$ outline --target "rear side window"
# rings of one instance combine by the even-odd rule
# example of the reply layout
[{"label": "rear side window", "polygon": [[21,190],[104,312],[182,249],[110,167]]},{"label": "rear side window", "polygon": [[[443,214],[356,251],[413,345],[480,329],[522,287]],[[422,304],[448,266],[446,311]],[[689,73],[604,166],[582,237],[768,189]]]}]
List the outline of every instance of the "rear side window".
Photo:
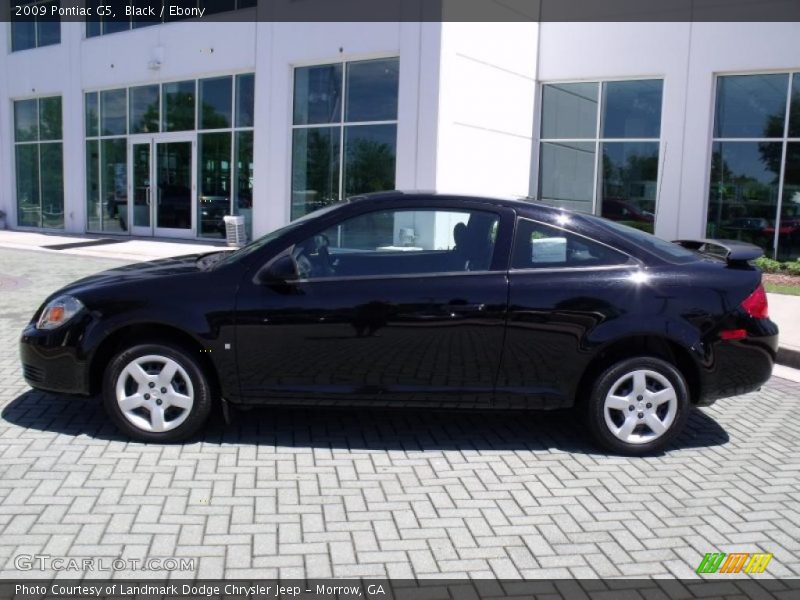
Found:
[{"label": "rear side window", "polygon": [[683,264],[699,260],[698,254],[679,245],[662,239],[654,235],[607,219],[602,219],[588,215],[584,217],[591,220],[596,224],[624,237],[631,243],[647,251],[661,259],[676,264]]},{"label": "rear side window", "polygon": [[517,269],[591,267],[621,265],[627,264],[630,260],[627,255],[604,245],[558,228],[525,219],[519,219],[516,230],[512,259],[512,268]]}]

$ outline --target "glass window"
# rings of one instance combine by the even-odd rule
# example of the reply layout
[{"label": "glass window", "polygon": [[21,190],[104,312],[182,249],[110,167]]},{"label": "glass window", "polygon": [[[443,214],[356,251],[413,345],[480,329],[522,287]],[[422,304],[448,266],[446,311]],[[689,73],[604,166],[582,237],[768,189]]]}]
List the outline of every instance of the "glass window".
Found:
[{"label": "glass window", "polygon": [[101,118],[101,135],[125,135],[127,132],[127,93],[126,89],[119,89],[100,92]]},{"label": "glass window", "polygon": [[198,212],[200,216],[200,224],[199,234],[204,237],[225,238],[225,225],[222,217],[230,214],[231,198],[231,132],[202,134],[198,136],[199,162],[200,171],[199,176],[200,187],[198,201]]},{"label": "glass window", "polygon": [[[660,133],[663,81],[654,79],[579,83],[551,84],[543,86],[537,198],[564,208],[601,215],[649,232],[654,231],[660,149]],[[637,140],[624,143],[621,139]]]},{"label": "glass window", "polygon": [[751,242],[771,251],[777,205],[781,148],[781,143],[737,142],[715,142],[713,146],[707,228],[708,237],[733,239]]},{"label": "glass window", "polygon": [[419,210],[399,209],[373,212],[350,218],[295,245],[293,255],[301,278],[314,279],[330,277],[393,276],[397,275],[446,273],[490,270],[499,218],[492,212],[449,210]]},{"label": "glass window", "polygon": [[345,121],[349,122],[397,120],[399,67],[398,59],[387,59],[353,62],[347,64],[347,103]]},{"label": "glass window", "polygon": [[512,258],[512,268],[517,269],[590,267],[621,265],[629,262],[628,256],[614,249],[562,229],[535,222],[527,219],[518,219],[515,235]]},{"label": "glass window", "polygon": [[85,94],[85,132],[87,137],[93,137],[98,135],[99,107],[99,101],[98,94],[95,92]]},{"label": "glass window", "polygon": [[14,11],[11,11],[11,46],[12,52],[46,46],[60,43],[60,17],[52,15],[52,7],[60,5],[58,0],[54,0],[47,2],[38,1],[34,2],[23,2],[18,4],[36,7],[37,11],[41,10],[42,14],[29,15],[17,17]]},{"label": "glass window", "polygon": [[234,188],[235,200],[233,205],[235,214],[244,216],[248,240],[252,238],[253,181],[254,177],[253,144],[254,135],[253,131],[236,131],[235,136],[235,183]]},{"label": "glass window", "polygon": [[130,134],[158,132],[160,119],[159,110],[160,103],[159,98],[159,85],[149,85],[129,88],[129,98]]},{"label": "glass window", "polygon": [[367,125],[345,127],[344,197],[371,192],[388,190],[394,188],[396,153],[396,125]]},{"label": "glass window", "polygon": [[168,132],[190,130],[195,129],[195,80],[163,84],[163,105],[162,110],[163,130]]},{"label": "glass window", "polygon": [[254,74],[249,74],[245,75],[236,75],[236,127],[253,127],[254,123]]},{"label": "glass window", "polygon": [[16,180],[17,206],[18,210],[17,219],[19,226],[34,227],[41,227],[41,214],[39,166],[39,144],[17,144],[16,149]]},{"label": "glass window", "polygon": [[40,98],[39,105],[39,140],[60,140],[62,137],[62,102],[61,97]]},{"label": "glass window", "polygon": [[20,226],[54,228],[64,228],[62,120],[60,97],[48,97],[14,102],[15,160],[17,203],[17,221]]},{"label": "glass window", "polygon": [[340,129],[336,127],[296,128],[293,133],[293,143],[292,198],[291,215],[293,219],[333,203],[339,201],[339,169]]},{"label": "glass window", "polygon": [[14,102],[15,132],[15,141],[19,142],[32,141],[37,141],[39,138],[39,132],[38,101],[35,99]]},{"label": "glass window", "polygon": [[659,144],[654,142],[604,142],[601,149],[602,155],[602,166],[599,196],[602,216],[648,232],[652,232],[655,219],[656,193],[658,172]]},{"label": "glass window", "polygon": [[299,125],[333,123],[341,120],[342,73],[344,66],[339,64],[299,68],[295,69],[294,96],[294,124]]},{"label": "glass window", "polygon": [[787,142],[786,153],[786,158],[781,208],[777,258],[781,260],[800,260],[800,142]]},{"label": "glass window", "polygon": [[635,81],[616,81],[603,83],[603,113],[601,138],[659,138],[660,132],[663,81],[659,80],[637,80]]},{"label": "glass window", "polygon": [[656,236],[611,220],[603,220],[590,216],[585,218],[593,221],[596,226],[603,228],[623,237],[629,242],[653,254],[666,261],[681,264],[698,260],[698,254],[672,242],[664,240]]},{"label": "glass window", "polygon": [[598,102],[598,82],[589,83],[571,83],[547,85],[543,86],[542,101],[542,138],[561,139],[592,138],[596,136]]},{"label": "glass window", "polygon": [[788,74],[764,74],[762,75],[745,75],[725,76],[717,78],[717,91],[714,128],[714,138],[738,138],[753,137],[758,138],[783,137],[788,79]]},{"label": "glass window", "polygon": [[87,221],[87,230],[92,231],[101,231],[103,212],[100,197],[99,156],[99,141],[95,140],[87,140],[86,145],[86,199]]},{"label": "glass window", "polygon": [[200,129],[219,129],[231,127],[232,99],[232,77],[221,77],[217,78],[199,80],[200,116]]},{"label": "glass window", "polygon": [[795,73],[792,78],[792,86],[790,108],[789,132],[789,137],[794,138],[800,138],[800,74]]},{"label": "glass window", "polygon": [[568,209],[591,212],[594,192],[595,142],[548,142],[541,144],[539,167],[540,198],[546,201]]},{"label": "glass window", "polygon": [[127,161],[127,139],[123,138],[101,139],[100,144],[101,201],[104,213],[103,224],[103,231],[122,233],[128,231]]},{"label": "glass window", "polygon": [[[397,128],[397,78],[399,71],[399,59],[393,58],[322,66],[297,68],[295,72],[295,81],[291,215],[293,220],[349,195],[393,189],[395,185]],[[341,103],[343,87],[348,106],[342,114]],[[314,123],[335,125],[314,127],[307,126]],[[340,170],[340,156],[345,161]]]}]

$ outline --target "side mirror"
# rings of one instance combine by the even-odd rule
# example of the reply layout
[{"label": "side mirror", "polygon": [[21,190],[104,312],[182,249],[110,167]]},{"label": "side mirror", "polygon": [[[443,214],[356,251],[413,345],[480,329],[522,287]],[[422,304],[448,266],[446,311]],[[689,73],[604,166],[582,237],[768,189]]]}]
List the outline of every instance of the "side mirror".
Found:
[{"label": "side mirror", "polygon": [[296,264],[294,259],[290,254],[286,254],[277,258],[259,271],[257,279],[260,284],[270,284],[290,282],[298,279],[298,273]]}]

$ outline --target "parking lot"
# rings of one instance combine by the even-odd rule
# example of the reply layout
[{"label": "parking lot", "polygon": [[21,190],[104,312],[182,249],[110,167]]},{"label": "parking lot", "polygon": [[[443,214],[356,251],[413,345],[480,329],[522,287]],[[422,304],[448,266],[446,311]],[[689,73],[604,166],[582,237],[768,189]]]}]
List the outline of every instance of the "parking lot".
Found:
[{"label": "parking lot", "polygon": [[288,409],[252,411],[229,427],[217,420],[196,442],[167,446],[130,443],[116,433],[98,403],[32,391],[23,381],[17,353],[17,337],[35,308],[54,289],[80,276],[123,263],[112,260],[0,248],[0,412],[0,578],[39,577],[53,572],[17,570],[19,555],[108,559],[195,559],[192,568],[172,571],[58,571],[59,577],[203,577],[207,578],[384,577],[498,577],[502,578],[691,577],[707,552],[763,552],[775,554],[763,577],[800,577],[800,384],[774,377],[761,391],[693,411],[687,430],[666,454],[640,460],[603,455],[588,443],[588,434],[571,414],[498,414]]}]

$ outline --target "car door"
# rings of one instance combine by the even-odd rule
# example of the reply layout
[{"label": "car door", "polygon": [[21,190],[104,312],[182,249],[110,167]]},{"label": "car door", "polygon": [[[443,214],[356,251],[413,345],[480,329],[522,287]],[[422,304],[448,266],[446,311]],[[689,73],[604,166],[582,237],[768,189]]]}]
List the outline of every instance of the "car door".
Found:
[{"label": "car door", "polygon": [[631,292],[631,273],[639,267],[637,261],[621,251],[563,228],[520,217],[517,223],[510,264],[508,324],[503,357],[497,381],[496,402],[497,407],[542,408],[557,408],[572,405],[574,391],[590,360],[601,329],[613,330],[615,320],[624,315],[626,302]]},{"label": "car door", "polygon": [[249,277],[243,282],[238,301],[237,356],[243,397],[248,401],[324,402],[328,401],[445,404],[490,405],[502,348],[507,297],[507,262],[514,216],[511,210],[477,203],[447,202],[432,199],[424,204],[402,204],[364,209],[290,246],[263,268],[268,272],[278,260],[298,273],[296,278]]}]

